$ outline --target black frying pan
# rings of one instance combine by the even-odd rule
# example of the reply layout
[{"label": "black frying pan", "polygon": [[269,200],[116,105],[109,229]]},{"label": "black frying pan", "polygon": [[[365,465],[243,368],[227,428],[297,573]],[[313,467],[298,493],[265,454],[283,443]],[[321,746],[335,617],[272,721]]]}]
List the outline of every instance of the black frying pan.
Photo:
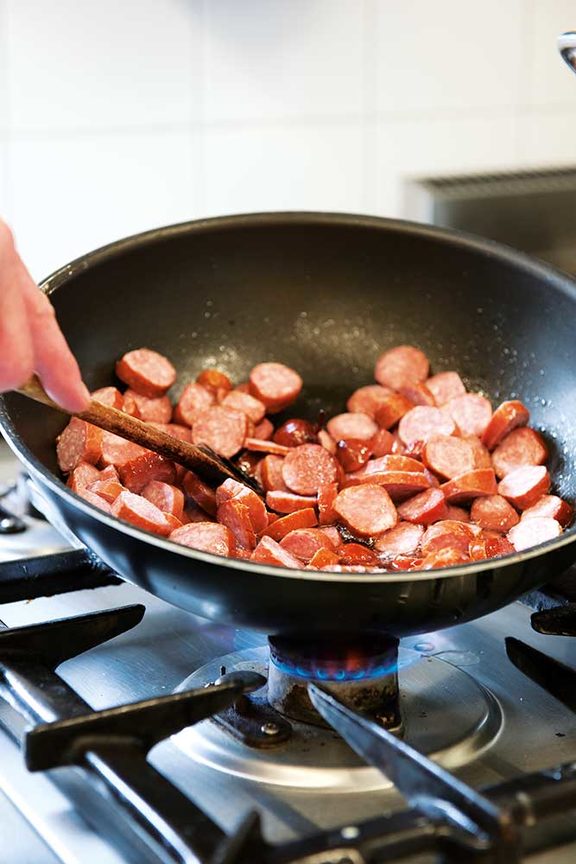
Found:
[{"label": "black frying pan", "polygon": [[[531,408],[533,425],[545,430],[553,452],[552,465],[559,494],[575,499],[576,396],[573,373],[576,368],[576,285],[572,279],[519,253],[485,240],[404,222],[349,216],[314,214],[268,214],[201,221],[150,232],[110,245],[63,268],[44,283],[90,389],[111,383],[115,359],[129,349],[144,345],[168,354],[180,371],[174,394],[203,367],[216,365],[240,382],[256,362],[276,359],[294,367],[304,376],[305,392],[290,414],[316,417],[319,409],[341,412],[352,389],[372,381],[375,357],[383,349],[405,342],[418,345],[430,356],[435,371],[457,368],[471,387],[485,390],[494,401],[518,396]],[[54,440],[66,421],[61,415],[12,393],[0,400],[0,424],[11,446],[26,465],[52,519],[65,525],[120,575],[172,603],[211,619],[273,633],[291,631],[381,629],[397,635],[433,630],[489,613],[563,570],[576,559],[575,529],[536,549],[497,560],[422,573],[367,575],[294,571],[212,556],[181,547],[114,520],[76,496],[58,479]]]}]

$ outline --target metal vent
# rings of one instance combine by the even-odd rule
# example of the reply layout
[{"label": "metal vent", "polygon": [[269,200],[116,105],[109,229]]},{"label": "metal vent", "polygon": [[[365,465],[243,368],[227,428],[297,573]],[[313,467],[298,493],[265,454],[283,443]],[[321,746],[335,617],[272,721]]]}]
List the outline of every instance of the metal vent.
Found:
[{"label": "metal vent", "polygon": [[407,180],[404,212],[408,218],[454,228],[492,238],[541,258],[564,270],[576,273],[576,166],[571,165],[553,169],[422,178]]}]

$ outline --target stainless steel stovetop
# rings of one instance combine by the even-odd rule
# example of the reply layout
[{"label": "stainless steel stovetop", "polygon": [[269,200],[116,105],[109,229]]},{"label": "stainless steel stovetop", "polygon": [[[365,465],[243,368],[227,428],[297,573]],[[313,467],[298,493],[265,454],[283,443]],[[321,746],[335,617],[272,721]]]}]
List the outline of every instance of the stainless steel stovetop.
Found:
[{"label": "stainless steel stovetop", "polygon": [[[530,626],[530,608],[519,602],[473,623],[403,640],[400,684],[409,740],[433,754],[458,777],[475,789],[576,759],[576,716],[513,666],[505,654],[504,637],[512,635],[570,666],[576,666],[576,642],[570,638],[538,635]],[[405,807],[405,802],[376,770],[365,767],[343,743],[313,748],[306,739],[280,755],[260,754],[251,760],[245,746],[229,740],[207,720],[156,746],[149,760],[229,833],[254,807],[262,814],[264,834],[275,842],[299,838],[316,830],[352,824]],[[228,667],[261,668],[265,636],[221,626],[173,608],[127,583],[0,606],[0,618],[9,628],[135,603],[143,603],[147,610],[141,623],[132,630],[63,664],[58,673],[96,710],[169,693],[187,681],[187,686],[200,686],[225,661]],[[0,729],[0,831],[6,839],[0,849],[0,859],[16,864],[52,864],[57,861],[108,864],[123,864],[129,859],[110,840],[92,830],[50,778],[63,769],[37,774],[26,771],[18,746],[7,732]],[[566,814],[565,844],[553,851],[532,855],[529,862],[567,864],[576,860],[576,831],[573,811]],[[67,545],[45,525],[33,522],[29,537],[34,550],[33,530],[37,530],[43,550]],[[0,701],[0,724],[17,732],[23,723],[12,709]],[[4,552],[4,557],[21,557],[23,546],[14,553]],[[325,864],[333,860],[324,856],[313,860]]]}]

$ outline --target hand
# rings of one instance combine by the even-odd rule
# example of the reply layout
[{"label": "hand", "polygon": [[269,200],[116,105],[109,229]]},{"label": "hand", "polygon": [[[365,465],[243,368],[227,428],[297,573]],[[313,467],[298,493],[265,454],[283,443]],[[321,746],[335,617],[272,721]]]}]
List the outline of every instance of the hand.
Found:
[{"label": "hand", "polygon": [[0,219],[0,392],[18,388],[35,372],[39,377],[46,391],[56,402],[69,411],[75,413],[87,408],[90,396],[82,380],[79,368],[58,325],[53,308],[48,298],[36,286],[18,254],[10,229]]}]

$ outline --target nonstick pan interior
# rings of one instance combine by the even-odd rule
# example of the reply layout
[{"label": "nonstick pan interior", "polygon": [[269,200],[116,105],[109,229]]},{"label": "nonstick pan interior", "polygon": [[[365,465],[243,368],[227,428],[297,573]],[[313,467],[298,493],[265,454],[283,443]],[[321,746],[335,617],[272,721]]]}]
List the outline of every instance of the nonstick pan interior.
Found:
[{"label": "nonstick pan interior", "polygon": [[[125,350],[145,345],[167,354],[180,372],[173,396],[204,367],[217,366],[239,383],[254,364],[266,360],[278,360],[296,368],[305,380],[304,394],[289,414],[315,417],[321,408],[330,413],[344,410],[346,398],[354,388],[373,381],[374,358],[384,349],[403,342],[418,345],[429,355],[434,371],[457,369],[470,387],[484,391],[492,400],[520,397],[531,410],[531,424],[544,431],[553,452],[552,464],[558,493],[574,501],[576,405],[572,373],[576,366],[576,293],[571,279],[498,244],[426,227],[386,220],[317,214],[269,214],[213,220],[165,229],[115,244],[60,271],[46,283],[61,323],[91,388],[112,383],[114,362]],[[65,422],[61,416],[12,394],[3,400],[2,421],[6,430],[38,470],[56,472],[54,438]],[[132,563],[124,563],[124,573],[137,581]],[[67,509],[75,497],[63,490]],[[195,607],[193,599],[178,604]]]}]

